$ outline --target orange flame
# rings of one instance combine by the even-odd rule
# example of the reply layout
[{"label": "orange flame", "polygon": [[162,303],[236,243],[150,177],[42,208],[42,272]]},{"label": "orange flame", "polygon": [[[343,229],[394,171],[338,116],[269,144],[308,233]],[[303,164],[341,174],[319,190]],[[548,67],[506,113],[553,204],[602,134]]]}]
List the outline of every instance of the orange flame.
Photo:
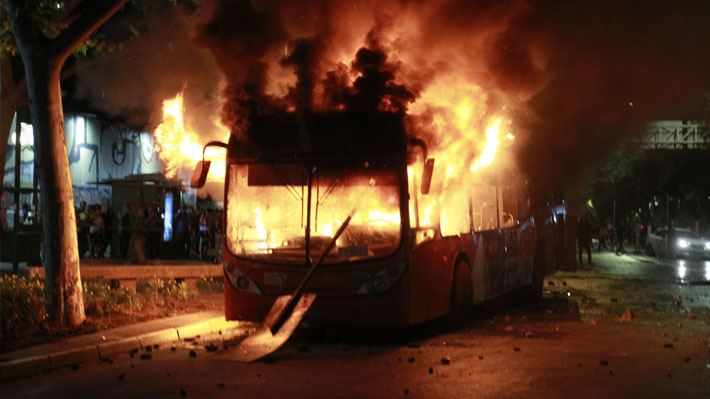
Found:
[{"label": "orange flame", "polygon": [[498,133],[501,121],[497,120],[487,129],[486,134],[487,139],[486,144],[480,156],[473,164],[470,169],[473,173],[474,172],[481,167],[488,166],[492,164],[495,158],[496,152],[499,146]]},{"label": "orange flame", "polygon": [[[430,143],[430,152],[436,159],[437,168],[446,180],[462,178],[461,174],[467,170],[475,173],[486,167],[493,166],[502,144],[500,130],[507,119],[504,115],[504,109],[490,110],[488,95],[478,86],[470,83],[465,79],[452,76],[445,76],[432,83],[412,106],[410,112],[415,115],[432,115],[430,125],[423,128],[432,133],[434,138]],[[510,132],[506,137],[508,141],[513,140],[514,136]]]},{"label": "orange flame", "polygon": [[[155,141],[158,147],[157,151],[164,165],[165,173],[168,178],[177,177],[187,181],[186,176],[190,176],[196,163],[202,159],[203,144],[200,139],[196,133],[185,126],[184,119],[183,94],[179,93],[176,97],[163,101],[163,119],[154,132]],[[209,146],[205,152],[205,160],[212,160],[208,181],[223,181],[225,174],[225,151]],[[227,129],[221,126],[225,130]]]},{"label": "orange flame", "polygon": [[488,229],[497,225],[492,210],[496,209],[497,198],[494,187],[487,183],[483,175],[494,174],[513,166],[506,154],[514,137],[512,133],[502,130],[511,124],[504,107],[493,108],[488,93],[468,80],[454,75],[442,75],[433,82],[410,108],[410,113],[415,117],[419,134],[429,143],[429,153],[436,159],[430,195],[420,195],[416,186],[421,183],[422,162],[418,162],[408,168],[410,180],[410,201],[409,205],[410,223],[414,226],[426,228],[439,225],[443,235],[460,234],[472,226],[476,229]]}]

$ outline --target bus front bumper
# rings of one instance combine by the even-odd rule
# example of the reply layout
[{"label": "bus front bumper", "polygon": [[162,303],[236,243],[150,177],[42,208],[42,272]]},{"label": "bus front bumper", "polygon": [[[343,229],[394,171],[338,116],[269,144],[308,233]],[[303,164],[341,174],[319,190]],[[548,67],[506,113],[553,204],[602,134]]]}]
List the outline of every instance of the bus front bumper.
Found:
[{"label": "bus front bumper", "polygon": [[[309,322],[331,324],[342,324],[384,326],[405,326],[411,324],[409,314],[409,291],[405,279],[400,279],[388,292],[378,295],[346,296],[317,296],[314,303],[305,316],[304,321]],[[245,320],[259,322],[263,320],[277,297],[269,295],[263,295],[235,290],[229,283],[225,281],[225,316],[227,320]]]}]

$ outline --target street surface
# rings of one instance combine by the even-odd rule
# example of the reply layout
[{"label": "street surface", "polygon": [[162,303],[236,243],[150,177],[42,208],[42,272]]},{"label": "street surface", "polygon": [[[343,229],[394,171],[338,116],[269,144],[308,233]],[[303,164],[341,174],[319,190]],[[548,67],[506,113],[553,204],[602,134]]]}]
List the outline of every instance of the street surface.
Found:
[{"label": "street surface", "polygon": [[510,296],[476,308],[468,322],[456,325],[440,321],[407,329],[389,329],[301,326],[292,339],[272,356],[252,364],[241,364],[218,358],[225,346],[216,339],[205,339],[176,349],[162,348],[110,360],[0,385],[1,398],[74,398],[83,397],[134,398],[228,397],[267,398],[359,397],[366,398],[434,398],[457,397],[518,398],[710,398],[710,364],[708,340],[710,333],[710,261],[660,260],[646,256],[593,253],[594,266],[573,272],[559,272],[546,278],[544,298],[531,304]]}]

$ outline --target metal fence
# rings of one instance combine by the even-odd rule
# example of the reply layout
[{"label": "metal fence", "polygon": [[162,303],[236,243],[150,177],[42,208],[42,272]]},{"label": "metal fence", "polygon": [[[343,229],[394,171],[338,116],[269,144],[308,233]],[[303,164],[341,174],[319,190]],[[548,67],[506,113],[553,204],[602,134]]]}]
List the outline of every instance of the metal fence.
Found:
[{"label": "metal fence", "polygon": [[650,122],[646,125],[646,134],[639,139],[633,140],[629,143],[641,146],[648,149],[663,149],[670,150],[693,149],[710,149],[710,132],[708,128],[708,124],[704,121],[676,120],[663,120]]}]

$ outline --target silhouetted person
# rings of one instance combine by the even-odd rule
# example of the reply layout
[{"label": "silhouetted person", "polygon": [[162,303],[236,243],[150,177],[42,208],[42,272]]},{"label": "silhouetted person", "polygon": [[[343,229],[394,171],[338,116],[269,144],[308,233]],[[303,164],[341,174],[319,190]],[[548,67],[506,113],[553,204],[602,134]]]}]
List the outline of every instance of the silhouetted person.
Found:
[{"label": "silhouetted person", "polygon": [[202,209],[199,216],[199,235],[198,256],[200,260],[205,260],[207,250],[211,247],[210,242],[209,220],[209,216],[206,210]]},{"label": "silhouetted person", "polygon": [[179,208],[173,221],[174,225],[175,236],[176,254],[178,257],[187,258],[189,254],[189,222],[185,206]]},{"label": "silhouetted person", "polygon": [[[109,257],[117,255],[114,247],[113,249],[113,241],[115,225],[114,222],[115,217],[113,209],[110,204],[109,200],[105,200],[104,205],[101,209],[101,214],[103,218],[104,224],[104,235],[103,240],[105,249],[110,249],[109,253]],[[105,254],[101,254],[102,256]]]},{"label": "silhouetted person", "polygon": [[119,229],[120,251],[120,257],[125,259],[127,257],[130,240],[132,225],[131,210],[128,204],[124,203],[122,207],[121,213],[119,217]]},{"label": "silhouetted person", "polygon": [[626,235],[625,223],[622,221],[617,224],[616,233],[616,248],[615,252],[617,256],[625,253],[624,245],[625,233]]},{"label": "silhouetted person", "polygon": [[127,259],[131,262],[139,264],[146,264],[145,251],[145,246],[147,226],[147,217],[143,208],[139,207],[138,210],[135,224],[131,230]]},{"label": "silhouetted person", "polygon": [[89,245],[90,257],[94,258],[98,258],[102,257],[105,249],[104,242],[104,226],[105,228],[104,220],[98,205],[92,205],[89,209]]},{"label": "silhouetted person", "polygon": [[157,211],[155,206],[151,206],[148,211],[148,215],[146,225],[147,225],[146,242],[147,247],[146,250],[146,254],[148,258],[158,258],[160,251],[160,247],[162,239],[162,221]]},{"label": "silhouetted person", "polygon": [[77,233],[78,242],[78,246],[80,258],[84,258],[89,247],[89,230],[90,224],[86,201],[80,201],[80,207],[76,211]]},{"label": "silhouetted person", "polygon": [[578,248],[579,262],[581,267],[583,264],[582,255],[585,248],[587,252],[588,264],[592,265],[591,249],[592,237],[592,227],[587,218],[583,218],[578,225],[578,230],[577,228],[578,236]]}]

